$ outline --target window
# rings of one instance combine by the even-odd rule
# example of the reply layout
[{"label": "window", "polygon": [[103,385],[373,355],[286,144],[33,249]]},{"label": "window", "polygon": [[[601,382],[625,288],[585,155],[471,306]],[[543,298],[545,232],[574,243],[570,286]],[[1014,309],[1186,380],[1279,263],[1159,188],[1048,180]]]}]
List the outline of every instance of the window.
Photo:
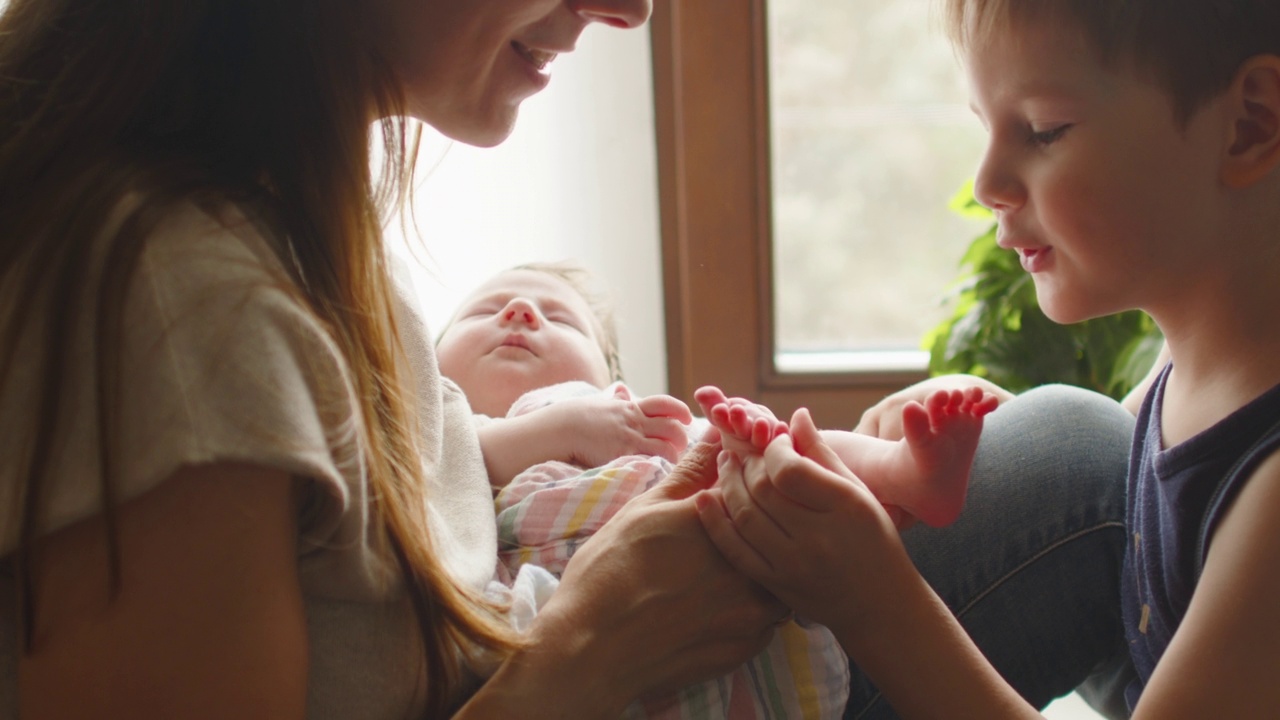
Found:
[{"label": "window", "polygon": [[780,413],[808,405],[823,426],[851,426],[865,408],[886,394],[925,376],[918,339],[943,316],[939,303],[967,241],[978,230],[946,212],[946,201],[976,164],[984,137],[970,112],[947,41],[929,27],[927,0],[743,0],[736,2],[663,3],[654,8],[653,35],[670,386],[682,398],[704,382],[763,401]]}]

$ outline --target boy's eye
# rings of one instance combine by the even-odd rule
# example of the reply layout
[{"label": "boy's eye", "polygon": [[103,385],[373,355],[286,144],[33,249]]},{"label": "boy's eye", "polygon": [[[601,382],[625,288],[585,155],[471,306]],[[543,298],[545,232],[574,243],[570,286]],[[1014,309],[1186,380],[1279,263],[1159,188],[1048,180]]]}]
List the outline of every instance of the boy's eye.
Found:
[{"label": "boy's eye", "polygon": [[1031,131],[1029,137],[1029,142],[1034,145],[1044,147],[1052,144],[1062,138],[1068,130],[1072,127],[1071,124],[1064,124],[1046,130],[1038,131]]}]

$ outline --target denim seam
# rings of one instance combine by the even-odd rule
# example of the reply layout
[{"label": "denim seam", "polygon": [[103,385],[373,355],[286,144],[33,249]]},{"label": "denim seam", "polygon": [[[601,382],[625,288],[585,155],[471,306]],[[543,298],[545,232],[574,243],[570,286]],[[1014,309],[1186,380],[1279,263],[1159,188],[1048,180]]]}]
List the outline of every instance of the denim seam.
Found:
[{"label": "denim seam", "polygon": [[[1092,533],[1110,528],[1125,528],[1125,523],[1121,521],[1108,521],[1097,525],[1081,529],[1070,535],[1064,537],[1045,547],[996,580],[958,611],[953,614],[959,620],[986,597],[1009,580],[1037,561],[1065,544],[1072,542]],[[861,720],[881,698],[882,693],[878,689],[854,720]]]}]

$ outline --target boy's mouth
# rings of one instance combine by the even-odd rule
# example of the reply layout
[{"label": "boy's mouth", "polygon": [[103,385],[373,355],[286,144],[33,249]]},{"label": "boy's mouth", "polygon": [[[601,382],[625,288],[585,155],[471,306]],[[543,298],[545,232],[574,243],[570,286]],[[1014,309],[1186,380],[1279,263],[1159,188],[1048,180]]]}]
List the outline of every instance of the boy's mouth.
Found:
[{"label": "boy's mouth", "polygon": [[1041,247],[1039,248],[1018,248],[1017,250],[1021,264],[1024,270],[1029,273],[1035,273],[1044,270],[1047,266],[1052,251],[1052,247]]}]

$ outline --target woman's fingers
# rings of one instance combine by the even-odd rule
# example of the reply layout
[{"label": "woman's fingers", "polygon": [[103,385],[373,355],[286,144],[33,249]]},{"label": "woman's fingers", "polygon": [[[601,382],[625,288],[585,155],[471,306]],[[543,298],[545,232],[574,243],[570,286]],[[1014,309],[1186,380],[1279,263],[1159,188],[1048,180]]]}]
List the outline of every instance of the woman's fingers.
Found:
[{"label": "woman's fingers", "polygon": [[[617,681],[633,685],[640,694],[682,686],[725,673],[755,654],[768,641],[771,625],[786,612],[778,600],[728,562],[709,538],[698,519],[695,502],[685,495],[703,479],[697,476],[717,451],[710,446],[696,445],[690,450],[699,463],[682,463],[677,474],[627,505],[576,553],[566,569],[561,586],[543,612],[570,619],[566,627],[610,648],[594,656],[616,660]],[[590,637],[590,629],[608,630]]]},{"label": "woman's fingers", "polygon": [[720,446],[706,442],[699,442],[689,447],[666,479],[640,497],[636,501],[654,502],[689,498],[701,490],[708,488],[717,481],[716,460],[720,450]]}]

